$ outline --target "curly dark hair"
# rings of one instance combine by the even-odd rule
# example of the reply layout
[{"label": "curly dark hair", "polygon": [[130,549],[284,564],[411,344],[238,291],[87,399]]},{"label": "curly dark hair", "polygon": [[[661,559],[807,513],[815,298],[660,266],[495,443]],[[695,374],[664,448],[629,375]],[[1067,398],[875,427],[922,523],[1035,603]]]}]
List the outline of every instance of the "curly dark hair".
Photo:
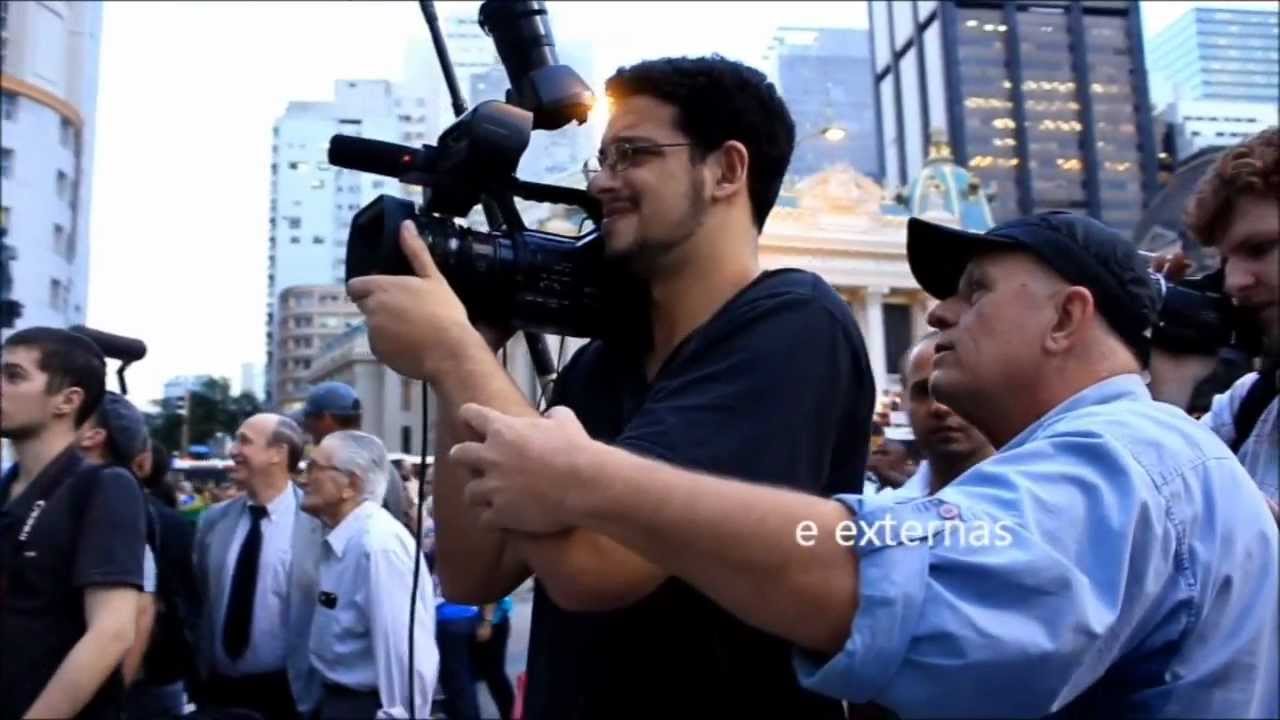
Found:
[{"label": "curly dark hair", "polygon": [[1186,211],[1185,224],[1190,235],[1206,246],[1214,246],[1227,225],[1238,197],[1259,195],[1273,198],[1280,197],[1280,127],[1273,126],[1223,152],[1215,164],[1200,181]]},{"label": "curly dark hair", "polygon": [[693,144],[692,160],[698,162],[730,140],[741,142],[747,150],[749,161],[747,182],[755,227],[760,230],[777,199],[795,144],[795,125],[790,113],[774,85],[758,70],[718,55],[656,59],[621,68],[605,82],[606,95],[613,99],[641,96],[652,97],[674,106],[677,111],[677,127]]}]

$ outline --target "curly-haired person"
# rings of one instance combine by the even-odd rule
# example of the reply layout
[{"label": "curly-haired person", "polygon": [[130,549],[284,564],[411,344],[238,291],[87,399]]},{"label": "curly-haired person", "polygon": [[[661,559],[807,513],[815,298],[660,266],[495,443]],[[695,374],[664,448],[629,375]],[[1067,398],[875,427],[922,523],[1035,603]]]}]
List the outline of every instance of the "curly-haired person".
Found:
[{"label": "curly-haired person", "polygon": [[[1206,173],[1187,208],[1186,223],[1189,233],[1204,246],[1217,248],[1224,266],[1225,290],[1256,324],[1262,340],[1261,369],[1241,377],[1228,391],[1213,398],[1209,412],[1202,418],[1235,452],[1268,499],[1272,511],[1280,522],[1280,402],[1276,398],[1280,352],[1280,128],[1272,127],[1223,152],[1215,165]],[[1214,357],[1176,356],[1155,349],[1151,360],[1152,391],[1155,398],[1185,407],[1196,384],[1213,370]]]}]

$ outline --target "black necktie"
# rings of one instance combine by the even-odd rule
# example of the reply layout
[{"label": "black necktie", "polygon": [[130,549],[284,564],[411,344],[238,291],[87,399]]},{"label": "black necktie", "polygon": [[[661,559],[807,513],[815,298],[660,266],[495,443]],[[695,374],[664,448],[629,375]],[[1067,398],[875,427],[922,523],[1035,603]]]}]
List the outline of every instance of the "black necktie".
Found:
[{"label": "black necktie", "polygon": [[267,515],[266,507],[257,505],[248,505],[251,524],[236,560],[226,610],[222,638],[224,651],[233,662],[243,656],[249,643],[262,542],[261,520]]}]

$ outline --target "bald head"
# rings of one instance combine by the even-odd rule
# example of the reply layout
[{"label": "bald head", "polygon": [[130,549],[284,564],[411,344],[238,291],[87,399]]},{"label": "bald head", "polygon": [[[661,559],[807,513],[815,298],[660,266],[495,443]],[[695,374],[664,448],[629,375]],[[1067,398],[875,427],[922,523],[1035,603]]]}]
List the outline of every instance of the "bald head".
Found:
[{"label": "bald head", "polygon": [[302,459],[303,437],[301,429],[297,423],[285,416],[272,413],[260,413],[245,420],[237,431],[230,453],[233,465],[230,475],[237,483],[249,489],[262,484],[277,486],[282,478],[287,481]]}]

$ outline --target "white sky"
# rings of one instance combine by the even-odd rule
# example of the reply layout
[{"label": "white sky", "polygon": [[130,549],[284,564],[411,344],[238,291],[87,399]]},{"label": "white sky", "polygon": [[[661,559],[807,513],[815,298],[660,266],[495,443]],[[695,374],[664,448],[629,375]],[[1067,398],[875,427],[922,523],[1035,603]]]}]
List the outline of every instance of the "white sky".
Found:
[{"label": "white sky", "polygon": [[[405,48],[410,41],[430,42],[417,2],[110,2],[104,3],[90,233],[89,326],[144,339],[150,354],[129,371],[130,392],[140,403],[161,396],[164,381],[178,374],[226,375],[238,388],[241,362],[264,362],[271,126],[290,100],[331,100],[334,79],[402,77]],[[867,27],[865,2],[555,2],[548,2],[557,41],[593,40],[595,75],[604,77],[618,66],[649,57],[716,52],[747,62],[758,62],[776,26]],[[1146,33],[1157,32],[1192,5],[1249,5],[1202,1],[1198,2],[1143,2]],[[476,15],[476,2],[439,2],[439,13]]]}]

